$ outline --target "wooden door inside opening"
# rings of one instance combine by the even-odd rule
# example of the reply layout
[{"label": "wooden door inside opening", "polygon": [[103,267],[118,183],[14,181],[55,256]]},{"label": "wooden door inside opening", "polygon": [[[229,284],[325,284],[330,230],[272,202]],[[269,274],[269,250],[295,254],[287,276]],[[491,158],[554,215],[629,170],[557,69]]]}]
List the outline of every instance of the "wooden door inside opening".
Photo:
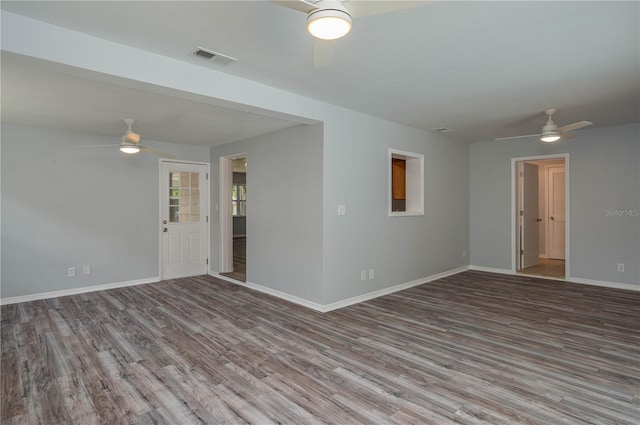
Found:
[{"label": "wooden door inside opening", "polygon": [[568,202],[566,196],[567,176],[564,157],[559,158],[541,159],[533,159],[516,162],[515,224],[515,272],[557,278],[567,277],[566,257],[567,243],[566,211]]},{"label": "wooden door inside opening", "polygon": [[565,168],[562,164],[561,166],[549,166],[547,169],[547,206],[548,212],[545,219],[547,220],[547,235],[548,259],[565,260],[565,227],[566,223],[565,210]]}]

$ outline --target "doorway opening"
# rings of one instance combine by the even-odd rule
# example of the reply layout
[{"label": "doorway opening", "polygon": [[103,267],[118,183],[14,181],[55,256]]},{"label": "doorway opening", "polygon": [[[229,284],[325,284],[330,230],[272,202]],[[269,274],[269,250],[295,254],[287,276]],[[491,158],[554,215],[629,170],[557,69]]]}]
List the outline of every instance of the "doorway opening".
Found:
[{"label": "doorway opening", "polygon": [[569,275],[569,230],[568,153],[563,155],[520,158],[513,158],[513,207],[513,272],[566,280]]},{"label": "doorway opening", "polygon": [[247,161],[246,154],[238,154],[220,158],[221,171],[220,188],[221,245],[221,267],[220,274],[242,282],[246,282],[247,210]]}]

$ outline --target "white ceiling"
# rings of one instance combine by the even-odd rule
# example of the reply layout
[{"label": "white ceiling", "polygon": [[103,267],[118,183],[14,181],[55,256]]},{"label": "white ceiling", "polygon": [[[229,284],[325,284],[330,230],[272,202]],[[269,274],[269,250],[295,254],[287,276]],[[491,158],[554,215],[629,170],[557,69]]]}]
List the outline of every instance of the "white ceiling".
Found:
[{"label": "white ceiling", "polygon": [[[313,39],[305,30],[305,14],[262,1],[143,2],[20,2],[2,1],[2,9],[88,34],[198,64],[426,130],[442,127],[451,128],[450,137],[470,141],[538,132],[545,121],[541,111],[549,106],[559,108],[554,120],[560,125],[582,120],[594,121],[594,127],[640,122],[640,2],[550,1],[435,1],[404,11],[356,19],[352,32],[338,42],[329,68],[313,69],[311,58]],[[3,56],[3,120],[56,122],[54,105],[40,109],[41,118],[29,113],[37,102],[61,89],[76,87],[78,104],[73,115],[96,129],[104,125],[105,110],[118,119],[127,114],[141,121],[139,131],[145,135],[174,130],[171,136],[187,143],[216,145],[296,124],[295,120],[281,120],[254,114],[244,114],[207,104],[207,100],[177,102],[176,98],[112,89],[109,84],[76,80],[64,75],[46,76],[44,70],[23,71],[16,64],[10,85],[5,83],[5,61]],[[190,54],[198,45],[238,58],[237,62],[224,66],[209,65]],[[27,97],[19,108],[5,109],[5,96]],[[42,81],[38,90],[33,89],[33,80]],[[212,121],[211,113],[221,118]],[[235,120],[243,125],[228,125]]]}]

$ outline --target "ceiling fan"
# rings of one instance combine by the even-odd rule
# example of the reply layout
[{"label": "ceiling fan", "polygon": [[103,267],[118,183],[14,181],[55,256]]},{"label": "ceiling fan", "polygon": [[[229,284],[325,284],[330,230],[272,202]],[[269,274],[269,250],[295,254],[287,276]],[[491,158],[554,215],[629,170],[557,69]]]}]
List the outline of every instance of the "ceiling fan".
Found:
[{"label": "ceiling fan", "polygon": [[356,1],[321,0],[313,2],[302,0],[267,0],[267,1],[295,10],[307,13],[307,29],[315,38],[313,56],[313,64],[315,68],[328,66],[331,60],[336,40],[346,35],[352,29],[352,20],[360,17],[383,14],[414,7],[427,3],[427,1]]},{"label": "ceiling fan", "polygon": [[154,154],[164,158],[174,159],[175,155],[171,153],[139,144],[142,136],[138,133],[133,132],[132,125],[137,121],[126,117],[123,121],[127,127],[127,128],[118,145],[113,144],[97,145],[91,145],[75,146],[78,148],[97,148],[118,146],[120,151],[126,154],[132,155],[140,152],[144,152]]},{"label": "ceiling fan", "polygon": [[559,127],[553,122],[552,117],[556,112],[557,110],[553,108],[547,108],[543,113],[549,117],[546,123],[542,128],[541,133],[497,138],[494,140],[502,140],[528,137],[539,136],[541,141],[549,143],[555,142],[561,138],[571,138],[576,137],[569,132],[592,125],[593,123],[589,121],[580,121],[560,127]]}]

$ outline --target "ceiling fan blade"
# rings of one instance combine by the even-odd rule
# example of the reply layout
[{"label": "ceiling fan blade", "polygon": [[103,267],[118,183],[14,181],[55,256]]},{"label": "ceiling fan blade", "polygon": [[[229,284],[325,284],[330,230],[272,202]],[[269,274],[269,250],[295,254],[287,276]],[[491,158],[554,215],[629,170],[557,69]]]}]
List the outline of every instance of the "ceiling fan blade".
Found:
[{"label": "ceiling fan blade", "polygon": [[343,4],[349,11],[353,18],[383,14],[415,7],[429,3],[429,1],[345,1]]},{"label": "ceiling fan blade", "polygon": [[115,147],[120,146],[117,144],[101,144],[97,145],[82,145],[72,146],[72,148],[82,148],[80,149],[87,148],[100,148],[111,147]]},{"label": "ceiling fan blade", "polygon": [[157,149],[146,146],[138,145],[141,151],[148,153],[154,154],[160,157],[172,159],[176,158],[175,157],[175,155],[171,153]]},{"label": "ceiling fan blade", "polygon": [[542,134],[530,134],[528,135],[513,136],[505,137],[495,138],[495,140],[504,140],[521,138],[525,138],[530,137],[539,136]]},{"label": "ceiling fan blade", "polygon": [[333,53],[336,42],[336,40],[332,40],[314,39],[313,56],[313,64],[314,68],[319,68],[328,67],[332,61]]},{"label": "ceiling fan blade", "polygon": [[569,124],[559,128],[557,129],[561,132],[567,132],[575,130],[592,125],[593,123],[589,121],[581,121],[570,124]]},{"label": "ceiling fan blade", "polygon": [[576,137],[576,136],[570,133],[562,133],[561,136],[562,139],[572,139]]},{"label": "ceiling fan blade", "polygon": [[297,10],[302,12],[307,13],[318,8],[318,7],[311,3],[303,0],[266,0],[275,4],[286,7],[290,9]]}]

